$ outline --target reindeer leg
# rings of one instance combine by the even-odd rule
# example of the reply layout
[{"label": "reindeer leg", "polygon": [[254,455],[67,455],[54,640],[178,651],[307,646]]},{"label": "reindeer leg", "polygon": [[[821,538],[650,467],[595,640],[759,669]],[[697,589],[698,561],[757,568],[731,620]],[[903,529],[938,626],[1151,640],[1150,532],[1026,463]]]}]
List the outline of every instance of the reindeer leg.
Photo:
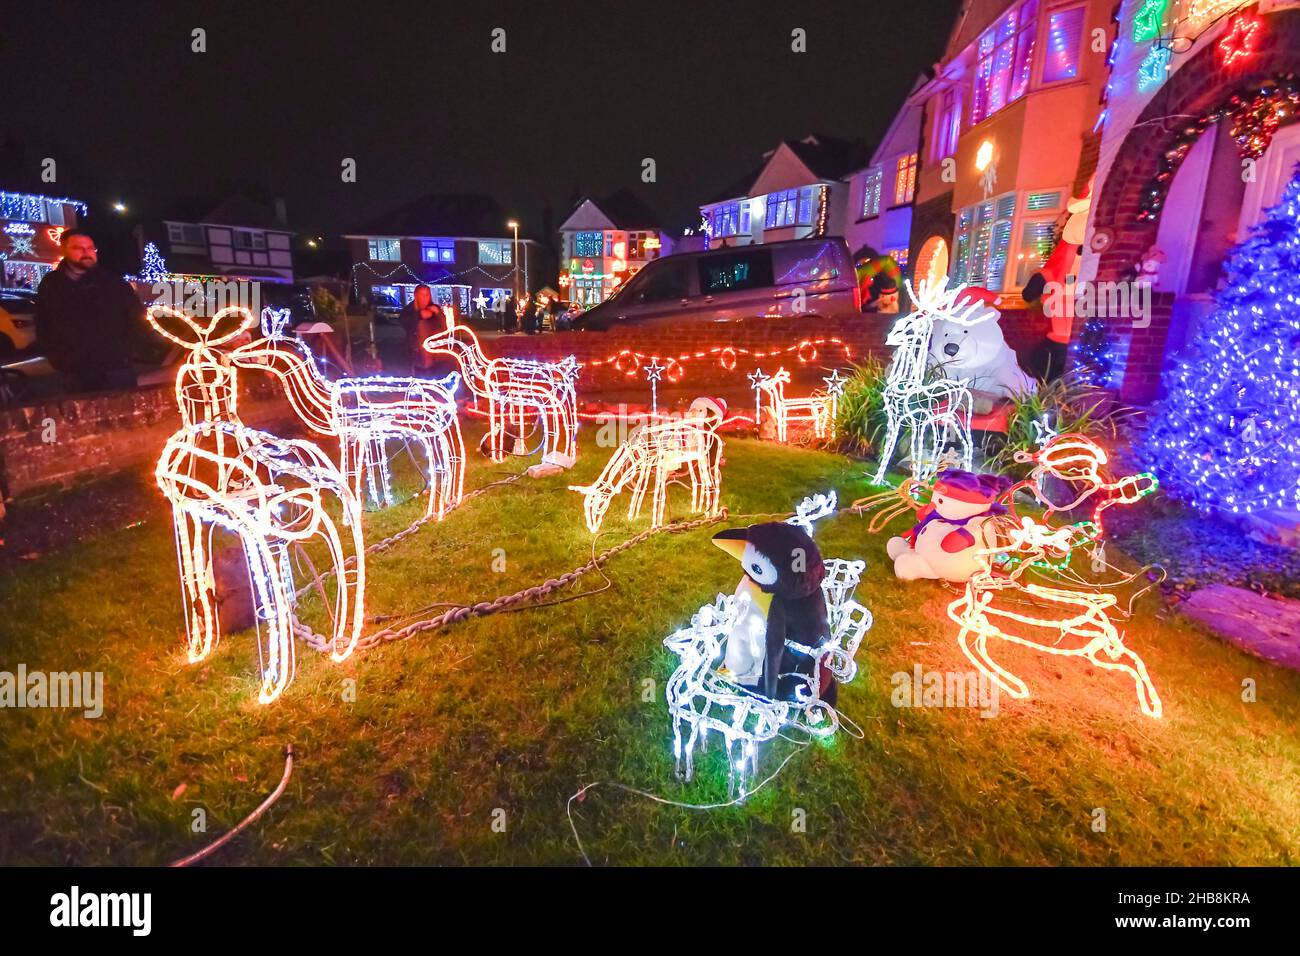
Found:
[{"label": "reindeer leg", "polygon": [[637,471],[630,499],[628,514],[628,519],[633,520],[639,516],[643,504],[643,500],[650,481],[650,467],[648,463],[635,464]]},{"label": "reindeer leg", "polygon": [[203,522],[174,504],[173,511],[187,635],[187,656],[190,663],[200,662],[208,656],[219,637],[219,621],[215,598],[215,589],[208,536]]},{"label": "reindeer leg", "polygon": [[987,647],[987,635],[979,631],[975,631],[974,648],[967,640],[972,630],[964,626],[958,636],[958,643],[966,657],[992,681],[1013,698],[1024,699],[1030,696],[1028,688],[1020,678],[1001,667],[990,657]]},{"label": "reindeer leg", "polygon": [[900,422],[898,417],[891,409],[888,414],[887,432],[885,440],[881,450],[878,469],[872,478],[872,483],[877,485],[885,483],[885,476],[895,450],[900,430]]},{"label": "reindeer leg", "polygon": [[[1083,653],[1092,663],[1103,669],[1123,671],[1134,679],[1139,705],[1145,715],[1157,719],[1162,716],[1162,702],[1151,681],[1143,661],[1137,654],[1119,642],[1118,660],[1107,661],[1097,658],[1097,647],[1089,646]],[[1116,653],[1107,648],[1107,654]]]},{"label": "reindeer leg", "polygon": [[249,528],[240,531],[259,601],[259,615],[266,624],[267,631],[264,648],[260,648],[262,660],[262,685],[259,692],[259,702],[269,704],[279,696],[292,678],[293,667],[292,620],[288,594],[291,584],[282,579],[280,564],[267,541]]}]

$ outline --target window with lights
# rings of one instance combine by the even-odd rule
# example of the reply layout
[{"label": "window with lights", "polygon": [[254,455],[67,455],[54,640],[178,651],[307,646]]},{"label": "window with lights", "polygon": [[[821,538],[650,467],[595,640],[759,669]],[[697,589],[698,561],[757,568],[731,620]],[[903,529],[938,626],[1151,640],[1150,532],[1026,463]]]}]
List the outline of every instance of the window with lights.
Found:
[{"label": "window with lights", "polygon": [[880,211],[880,202],[883,183],[883,168],[877,167],[868,172],[864,179],[861,216],[865,219],[878,216]]},{"label": "window with lights", "polygon": [[368,240],[368,258],[373,261],[400,261],[401,257],[400,246],[400,239],[381,238]]},{"label": "window with lights", "polygon": [[914,153],[900,157],[897,161],[894,206],[900,206],[912,202],[915,191],[918,155]]},{"label": "window with lights", "polygon": [[1029,85],[1033,60],[1033,51],[1037,26],[1038,0],[1026,0],[1011,9],[976,41],[976,63],[973,82],[971,124],[977,124],[1023,96]]},{"label": "window with lights", "polygon": [[455,263],[455,247],[453,239],[433,239],[421,241],[421,258],[424,263]]}]

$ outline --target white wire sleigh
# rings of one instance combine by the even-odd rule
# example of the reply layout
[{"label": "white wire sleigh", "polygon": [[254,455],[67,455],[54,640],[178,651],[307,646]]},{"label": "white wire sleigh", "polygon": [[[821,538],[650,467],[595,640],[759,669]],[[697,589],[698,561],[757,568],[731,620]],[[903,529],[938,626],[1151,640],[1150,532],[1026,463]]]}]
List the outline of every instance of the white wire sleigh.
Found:
[{"label": "white wire sleigh", "polygon": [[[711,731],[720,734],[726,742],[729,769],[728,780],[729,796],[746,796],[746,782],[754,770],[757,745],[781,735],[785,728],[805,732],[812,737],[827,737],[835,733],[841,721],[835,708],[822,699],[821,667],[813,666],[809,675],[793,675],[805,685],[797,688],[794,701],[774,700],[730,680],[717,670],[724,658],[726,641],[735,623],[745,615],[749,602],[748,595],[719,595],[714,603],[701,607],[688,625],[664,639],[664,645],[682,660],[668,682],[666,696],[673,727],[677,777],[690,781],[694,770],[694,751],[705,744]],[[831,638],[815,649],[787,640],[788,649],[822,662],[839,683],[849,683],[857,673],[855,655],[872,622],[872,614],[852,597],[866,566],[863,560],[826,559],[822,588],[828,611]]]}]

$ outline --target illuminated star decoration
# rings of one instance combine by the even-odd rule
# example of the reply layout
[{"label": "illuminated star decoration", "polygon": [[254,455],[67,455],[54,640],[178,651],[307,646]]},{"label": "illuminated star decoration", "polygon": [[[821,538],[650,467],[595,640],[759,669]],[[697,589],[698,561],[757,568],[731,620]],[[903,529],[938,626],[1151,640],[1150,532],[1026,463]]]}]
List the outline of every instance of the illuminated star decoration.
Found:
[{"label": "illuminated star decoration", "polygon": [[1219,41],[1218,46],[1222,54],[1224,67],[1230,67],[1243,58],[1251,56],[1258,50],[1261,21],[1244,13],[1231,21],[1229,32]]},{"label": "illuminated star decoration", "polygon": [[11,235],[12,248],[12,254],[16,256],[23,255],[34,255],[33,244],[33,237],[29,236]]},{"label": "illuminated star decoration", "polygon": [[1046,445],[1059,434],[1050,422],[1050,412],[1045,412],[1042,420],[1035,420],[1031,423],[1034,429],[1036,443],[1040,448]]},{"label": "illuminated star decoration", "polygon": [[747,374],[752,389],[755,393],[756,405],[755,425],[759,425],[761,418],[761,387],[767,377],[762,371],[760,367],[756,367],[755,371]]},{"label": "illuminated star decoration", "polygon": [[1167,0],[1145,0],[1143,5],[1134,16],[1133,27],[1133,41],[1138,42],[1155,39],[1160,33],[1165,11]]},{"label": "illuminated star decoration", "polygon": [[657,416],[657,384],[665,368],[657,363],[657,357],[652,357],[652,362],[648,365],[643,367],[643,370],[646,374],[652,390],[652,407],[651,412],[652,416]]},{"label": "illuminated star decoration", "polygon": [[831,398],[831,410],[832,426],[837,418],[838,406],[838,399],[844,392],[847,382],[840,374],[840,370],[836,367],[829,376],[822,377],[826,387],[826,392]]},{"label": "illuminated star decoration", "polygon": [[486,311],[489,301],[481,289],[474,300],[474,302],[476,309],[480,315],[483,315]]},{"label": "illuminated star decoration", "polygon": [[1163,82],[1166,78],[1171,57],[1171,49],[1158,43],[1152,46],[1139,68],[1138,77],[1138,92],[1145,92]]}]

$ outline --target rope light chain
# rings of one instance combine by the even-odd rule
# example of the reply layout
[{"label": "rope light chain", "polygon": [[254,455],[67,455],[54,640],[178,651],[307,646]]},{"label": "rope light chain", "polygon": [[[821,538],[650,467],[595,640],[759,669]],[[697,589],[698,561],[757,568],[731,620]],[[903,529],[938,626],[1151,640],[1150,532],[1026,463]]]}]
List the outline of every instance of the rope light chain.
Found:
[{"label": "rope light chain", "polygon": [[755,360],[783,357],[793,353],[801,364],[809,364],[819,357],[820,349],[834,347],[841,349],[847,361],[853,358],[852,346],[839,337],[821,337],[801,340],[793,345],[764,350],[725,345],[672,355],[666,355],[642,352],[629,348],[622,349],[605,357],[579,361],[579,366],[597,368],[609,366],[629,379],[637,377],[647,362],[664,363],[664,377],[671,382],[680,382],[684,375],[686,363],[701,359],[714,359],[724,371],[735,371],[741,356]]}]

